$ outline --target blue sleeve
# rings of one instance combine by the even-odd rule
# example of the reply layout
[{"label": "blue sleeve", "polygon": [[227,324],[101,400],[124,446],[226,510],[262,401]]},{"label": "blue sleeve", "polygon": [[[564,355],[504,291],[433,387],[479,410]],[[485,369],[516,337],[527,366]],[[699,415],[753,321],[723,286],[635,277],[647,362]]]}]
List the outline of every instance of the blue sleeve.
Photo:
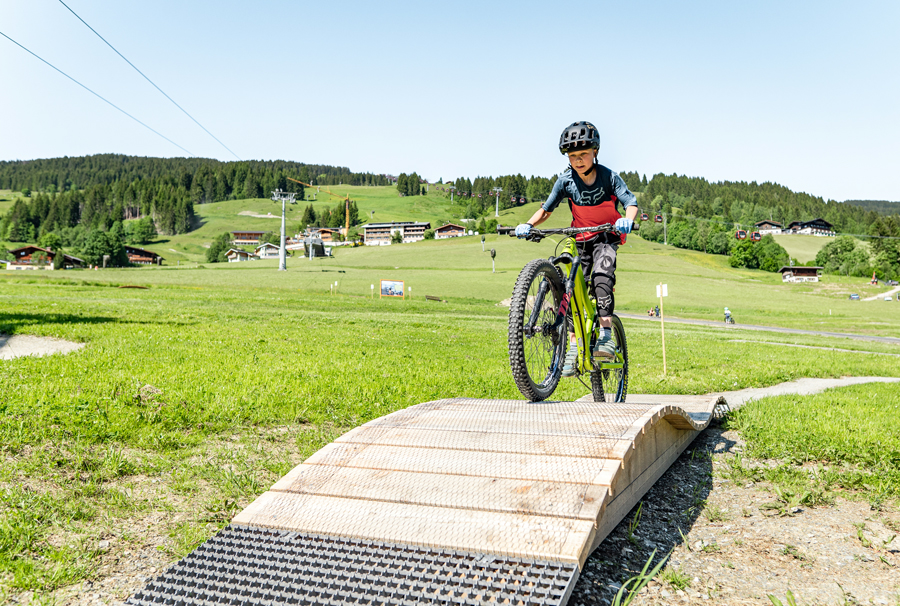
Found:
[{"label": "blue sleeve", "polygon": [[636,198],[634,194],[629,189],[621,177],[615,172],[611,171],[611,177],[614,193],[618,200],[622,202],[624,208],[637,205]]},{"label": "blue sleeve", "polygon": [[567,198],[567,196],[564,185],[564,180],[562,177],[558,177],[547,200],[541,205],[542,209],[547,212],[553,212],[562,200]]}]

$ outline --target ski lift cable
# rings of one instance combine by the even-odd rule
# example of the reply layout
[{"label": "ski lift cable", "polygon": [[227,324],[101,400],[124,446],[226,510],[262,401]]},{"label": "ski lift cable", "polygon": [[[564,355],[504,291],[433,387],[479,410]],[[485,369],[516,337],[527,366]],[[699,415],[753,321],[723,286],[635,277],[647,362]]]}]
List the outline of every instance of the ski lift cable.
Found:
[{"label": "ski lift cable", "polygon": [[242,159],[216,137],[190,114],[176,102],[147,76],[140,70],[110,43],[83,19],[70,7],[62,0],[58,1],[66,8],[79,20],[136,71],[196,124],[209,135],[239,160]]},{"label": "ski lift cable", "polygon": [[19,43],[1,31],[1,35],[39,60],[86,90],[119,111],[157,135],[174,145],[191,156],[195,156],[193,153],[186,149],[124,110],[64,72]]}]

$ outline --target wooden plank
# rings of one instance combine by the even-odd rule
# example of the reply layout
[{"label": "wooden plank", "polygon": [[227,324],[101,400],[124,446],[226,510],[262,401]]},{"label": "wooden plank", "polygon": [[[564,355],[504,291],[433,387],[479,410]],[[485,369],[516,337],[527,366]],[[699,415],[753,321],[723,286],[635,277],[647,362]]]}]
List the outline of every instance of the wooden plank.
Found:
[{"label": "wooden plank", "polygon": [[551,436],[539,434],[496,434],[484,431],[473,431],[469,432],[398,428],[370,428],[362,426],[336,439],[337,443],[373,444],[414,447],[541,455],[607,458],[607,454],[616,443],[616,439],[587,436]]},{"label": "wooden plank", "polygon": [[309,465],[341,465],[351,467],[399,471],[440,473],[454,475],[489,476],[508,479],[549,480],[572,483],[591,483],[611,465],[618,466],[618,462],[580,457],[568,457],[514,453],[471,451],[403,446],[389,446],[348,443],[330,443],[305,461]]},{"label": "wooden plank", "polygon": [[589,395],[585,399],[567,402],[555,401],[530,402],[522,400],[496,400],[460,398],[437,400],[416,405],[391,414],[406,413],[416,413],[420,410],[445,410],[475,412],[480,414],[495,413],[509,413],[519,415],[538,415],[579,414],[584,413],[596,415],[623,413],[636,414],[647,407],[657,405],[644,402],[631,402],[631,395],[626,403],[594,403]]},{"label": "wooden plank", "polygon": [[234,518],[233,523],[426,546],[558,561],[579,562],[595,523],[583,520],[422,506],[268,491]]},{"label": "wooden plank", "polygon": [[601,415],[584,413],[580,415],[553,415],[527,416],[510,413],[482,413],[473,418],[473,413],[460,411],[436,410],[413,416],[393,420],[388,417],[368,423],[364,427],[372,430],[398,427],[444,431],[471,431],[488,432],[494,434],[511,434],[614,437],[619,437],[632,426],[636,415],[632,414]]},{"label": "wooden plank", "polygon": [[273,486],[273,491],[309,494],[428,506],[574,518],[596,521],[607,497],[607,487],[581,484],[501,479],[495,477],[450,475],[350,468],[321,465],[300,465]]}]

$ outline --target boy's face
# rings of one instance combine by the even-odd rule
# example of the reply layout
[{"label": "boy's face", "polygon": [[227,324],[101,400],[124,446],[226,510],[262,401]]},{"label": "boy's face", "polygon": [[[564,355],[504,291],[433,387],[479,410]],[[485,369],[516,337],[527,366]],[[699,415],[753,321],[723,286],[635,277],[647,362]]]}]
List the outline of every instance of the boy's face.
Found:
[{"label": "boy's face", "polygon": [[596,149],[585,149],[573,151],[567,154],[572,167],[579,175],[583,175],[590,170],[598,153]]}]

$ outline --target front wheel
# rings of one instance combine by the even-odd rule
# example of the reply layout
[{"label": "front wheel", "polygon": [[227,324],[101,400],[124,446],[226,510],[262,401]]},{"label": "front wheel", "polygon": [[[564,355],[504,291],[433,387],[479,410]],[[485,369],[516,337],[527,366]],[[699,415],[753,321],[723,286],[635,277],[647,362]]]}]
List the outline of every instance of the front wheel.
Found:
[{"label": "front wheel", "polygon": [[538,259],[528,263],[519,274],[513,293],[510,306],[508,336],[510,364],[514,380],[521,393],[530,401],[539,401],[549,398],[559,383],[564,357],[566,321],[557,322],[557,316],[564,294],[561,278],[556,268],[546,260]]},{"label": "front wheel", "polygon": [[624,328],[618,316],[612,315],[611,320],[612,337],[615,344],[615,357],[611,359],[602,359],[594,358],[594,368],[591,372],[591,381],[592,395],[595,402],[624,402],[627,394],[628,380],[628,354]]}]

